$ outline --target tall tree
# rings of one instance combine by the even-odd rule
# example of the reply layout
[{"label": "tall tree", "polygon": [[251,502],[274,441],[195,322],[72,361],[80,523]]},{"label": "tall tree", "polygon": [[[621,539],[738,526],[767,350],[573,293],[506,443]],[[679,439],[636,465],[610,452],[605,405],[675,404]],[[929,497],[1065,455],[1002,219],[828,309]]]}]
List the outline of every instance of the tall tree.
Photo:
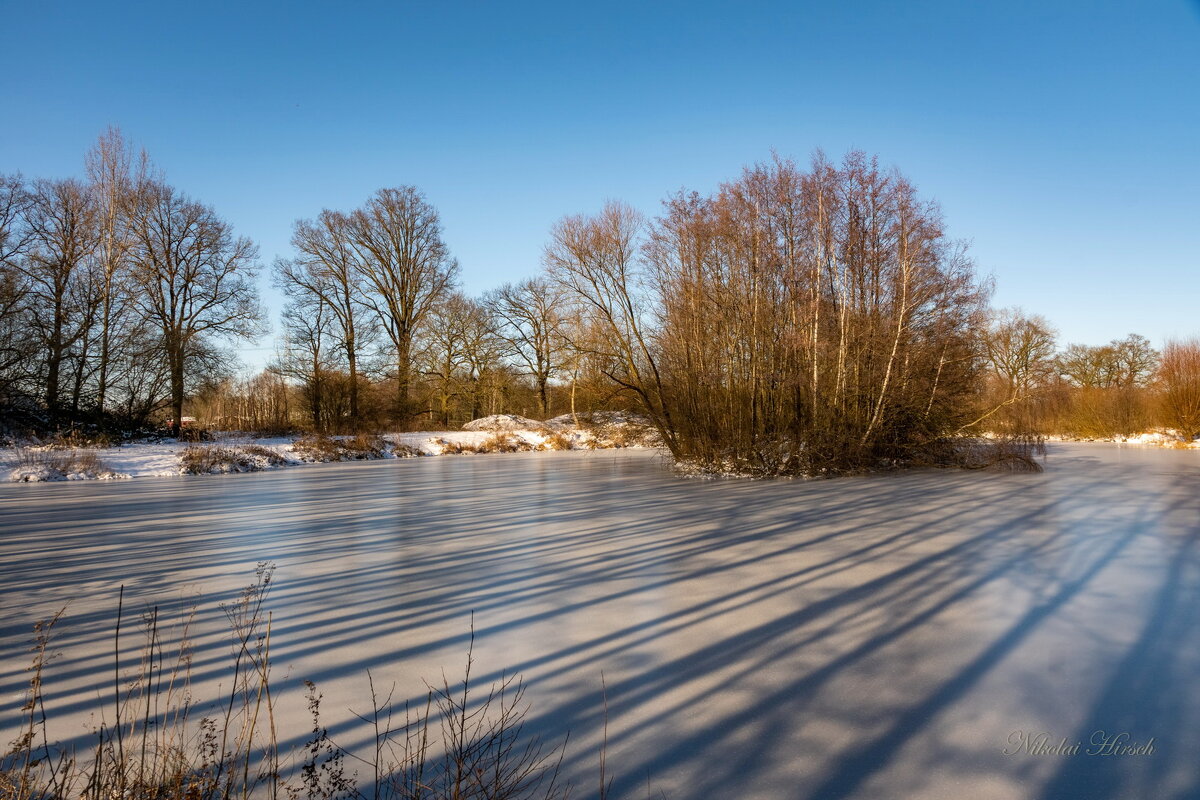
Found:
[{"label": "tall tree", "polygon": [[1008,308],[996,312],[983,334],[983,348],[988,362],[1000,382],[1006,400],[1025,398],[1053,371],[1056,332],[1046,319],[1040,316],[1024,314],[1020,309]]},{"label": "tall tree", "polygon": [[588,321],[603,333],[602,370],[613,381],[636,395],[659,429],[667,446],[674,454],[679,455],[674,422],[653,340],[654,330],[651,318],[655,298],[644,289],[647,278],[639,255],[646,221],[634,208],[619,202],[608,202],[597,215],[570,215],[554,224],[542,259],[551,277],[570,299],[573,314]]},{"label": "tall tree", "polygon": [[315,220],[298,220],[293,227],[292,244],[297,254],[293,259],[277,259],[275,266],[277,282],[293,300],[302,306],[306,303],[305,297],[319,299],[335,324],[336,333],[349,375],[349,393],[350,415],[353,420],[359,420],[359,361],[362,350],[373,337],[373,327],[362,318],[365,299],[359,285],[361,270],[356,271],[347,215],[325,209]]},{"label": "tall tree", "polygon": [[414,186],[381,189],[348,217],[347,236],[354,269],[363,283],[365,304],[374,311],[392,345],[397,383],[397,411],[404,420],[414,414],[411,392],[416,337],[438,300],[453,288],[459,270],[442,237],[442,228],[438,212]]},{"label": "tall tree", "polygon": [[286,377],[300,381],[302,395],[307,403],[311,426],[318,431],[331,431],[336,425],[335,412],[329,401],[329,384],[333,382],[336,366],[330,352],[336,350],[338,337],[335,331],[335,316],[327,302],[321,296],[309,295],[290,303],[283,309],[282,320],[284,338],[282,351],[270,370]]},{"label": "tall tree", "polygon": [[[68,179],[35,181],[27,214],[30,236],[29,250],[19,264],[27,282],[29,297],[34,310],[31,320],[43,354],[43,400],[52,417],[63,412],[64,373],[76,344],[83,343],[85,351],[74,369],[83,370],[86,359],[86,347],[95,310],[95,285],[89,272],[97,249],[96,203],[87,187],[79,181]],[[74,404],[79,403],[77,390],[74,394]]]},{"label": "tall tree", "polygon": [[35,344],[28,334],[27,285],[23,274],[18,268],[18,260],[22,258],[29,243],[29,230],[24,218],[30,199],[24,180],[20,175],[0,175],[0,405],[7,405],[14,399],[19,387],[27,376],[35,351]]},{"label": "tall tree", "polygon": [[440,423],[444,426],[450,426],[452,413],[451,404],[467,388],[471,359],[470,349],[473,319],[480,314],[479,305],[459,292],[451,292],[435,305],[431,312],[427,334],[422,338],[421,359],[424,377],[431,383]]},{"label": "tall tree", "polygon": [[507,345],[508,352],[524,369],[534,382],[543,419],[549,416],[548,383],[563,368],[566,357],[566,341],[564,337],[563,307],[565,303],[561,289],[549,280],[538,277],[515,284],[507,284],[487,294],[483,302],[496,323],[497,334]]},{"label": "tall tree", "polygon": [[875,160],[853,152],[837,168],[818,156],[807,174],[781,158],[751,168],[710,197],[682,193],[668,200],[662,217],[641,237],[635,216],[611,204],[597,217],[566,217],[553,228],[545,260],[584,316],[602,325],[608,350],[606,371],[641,399],[675,457],[706,468],[809,475],[910,459],[971,421],[976,370],[971,344],[985,294],[961,245],[947,239],[938,206],[917,197],[914,187],[896,171],[880,169]]},{"label": "tall tree", "polygon": [[133,304],[128,290],[129,264],[128,255],[134,241],[129,222],[129,216],[138,187],[153,178],[153,170],[145,152],[135,156],[133,147],[118,128],[109,127],[86,155],[85,166],[96,206],[99,309],[96,378],[96,405],[101,411],[105,410],[109,395],[114,348],[118,347],[117,338],[132,333],[131,329],[136,323],[128,314]]},{"label": "tall tree", "polygon": [[189,360],[205,351],[206,340],[217,338],[233,339],[255,337],[262,329],[262,314],[255,287],[257,248],[247,237],[235,237],[230,226],[211,208],[194,201],[167,185],[157,181],[141,188],[131,216],[134,239],[132,270],[136,301],[143,314],[152,321],[159,332],[169,375],[172,424],[177,432],[181,420]]}]

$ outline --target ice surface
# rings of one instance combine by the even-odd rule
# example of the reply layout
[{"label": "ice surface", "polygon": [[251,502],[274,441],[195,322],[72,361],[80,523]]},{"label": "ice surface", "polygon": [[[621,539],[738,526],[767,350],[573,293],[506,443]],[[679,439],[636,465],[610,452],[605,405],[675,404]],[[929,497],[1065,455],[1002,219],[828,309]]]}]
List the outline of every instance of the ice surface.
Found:
[{"label": "ice surface", "polygon": [[[474,613],[477,675],[486,680],[518,670],[530,681],[531,731],[572,735],[564,770],[586,790],[593,788],[602,717],[601,675],[608,686],[610,771],[618,798],[674,798],[1104,799],[1200,797],[1200,493],[1200,452],[1101,444],[1051,444],[1044,475],[924,471],[824,481],[701,481],[676,478],[654,451],[567,452],[355,462],[241,475],[0,487],[0,740],[10,741],[25,685],[26,646],[32,621],[69,602],[46,687],[58,738],[82,736],[111,679],[110,636],[119,585],[126,584],[128,614],[158,603],[165,619],[199,601],[195,692],[202,698],[228,680],[223,618],[217,606],[250,581],[257,561],[277,562],[272,649],[282,727],[298,745],[306,728],[300,681],[317,681],[332,737],[360,749],[369,735],[348,709],[363,712],[367,668],[401,700],[424,697],[421,679],[460,675]],[[1003,755],[1015,731],[1085,741],[1099,730],[1156,740],[1154,755],[1130,757]],[[128,666],[138,645],[130,634]]]}]

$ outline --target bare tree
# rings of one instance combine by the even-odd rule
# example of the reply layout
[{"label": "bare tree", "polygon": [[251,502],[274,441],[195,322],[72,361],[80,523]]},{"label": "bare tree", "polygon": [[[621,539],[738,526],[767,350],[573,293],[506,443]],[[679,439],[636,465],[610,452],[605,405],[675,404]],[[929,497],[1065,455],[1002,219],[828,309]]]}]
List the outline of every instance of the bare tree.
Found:
[{"label": "bare tree", "polygon": [[594,218],[568,217],[553,227],[545,261],[576,304],[571,316],[589,318],[603,326],[602,343],[592,355],[617,382],[637,395],[677,459],[704,467],[772,474],[817,474],[911,460],[972,421],[977,373],[971,339],[986,295],[961,244],[947,240],[937,205],[920,199],[904,176],[854,152],[837,168],[818,156],[807,174],[781,158],[752,168],[708,198],[683,192],[667,200],[663,214],[642,238],[637,216],[613,203]]},{"label": "bare tree", "polygon": [[645,286],[646,277],[639,256],[645,222],[637,210],[618,202],[608,202],[599,214],[591,217],[580,215],[565,217],[553,226],[543,259],[551,277],[572,301],[574,314],[587,319],[605,334],[606,352],[595,354],[604,361],[603,371],[615,382],[635,394],[658,428],[666,445],[674,454],[679,455],[671,409],[665,399],[664,384],[652,344],[653,328],[650,318],[653,299]]},{"label": "bare tree", "polygon": [[131,206],[139,187],[155,177],[146,152],[135,155],[132,145],[117,127],[109,127],[99,138],[85,158],[86,170],[96,205],[97,231],[97,255],[99,271],[98,348],[96,374],[96,406],[103,412],[108,399],[114,348],[132,344],[125,338],[136,323],[131,317],[132,301],[128,290],[129,266],[128,254],[135,241],[128,222]]},{"label": "bare tree", "polygon": [[329,431],[338,426],[337,414],[331,399],[330,385],[336,382],[336,360],[330,356],[337,349],[341,338],[336,327],[336,316],[324,298],[318,295],[308,295],[289,304],[283,309],[282,318],[284,339],[281,353],[270,369],[280,375],[300,381],[302,394],[306,402],[312,428],[317,431]]},{"label": "bare tree", "polygon": [[442,238],[442,229],[438,212],[415,187],[403,186],[379,190],[365,205],[348,216],[346,231],[352,266],[363,286],[363,301],[377,316],[392,345],[396,371],[398,412],[405,420],[413,415],[411,388],[416,338],[438,300],[453,287],[459,269]]},{"label": "bare tree", "polygon": [[6,405],[11,401],[18,386],[26,376],[34,351],[34,343],[28,335],[26,313],[27,288],[23,274],[18,269],[18,259],[22,257],[29,242],[29,230],[23,218],[30,199],[21,175],[0,175],[0,404]]},{"label": "bare tree", "polygon": [[1110,386],[1113,380],[1113,364],[1115,353],[1110,347],[1097,347],[1080,344],[1071,344],[1058,354],[1056,361],[1057,372],[1073,385],[1080,388],[1100,388]]},{"label": "bare tree", "polygon": [[506,344],[497,336],[492,319],[481,304],[473,303],[463,321],[463,348],[466,361],[465,390],[469,400],[466,412],[470,420],[484,416],[484,404],[487,400],[487,414],[501,413],[501,405],[513,377],[502,362]]},{"label": "bare tree", "polygon": [[1120,387],[1132,387],[1143,386],[1154,374],[1158,366],[1159,353],[1153,349],[1148,339],[1137,334],[1130,334],[1122,340],[1114,340],[1109,346],[1114,352],[1114,384]]},{"label": "bare tree", "polygon": [[1024,314],[1020,309],[1010,308],[996,312],[983,334],[983,347],[987,361],[1000,381],[1006,401],[1028,397],[1032,390],[1052,373],[1054,362],[1056,331],[1043,317]]},{"label": "bare tree", "polygon": [[566,359],[567,345],[564,335],[563,311],[565,303],[561,289],[549,280],[538,277],[515,284],[507,284],[487,294],[483,302],[496,323],[497,334],[507,345],[508,354],[518,362],[532,379],[536,388],[542,417],[547,418],[550,413],[548,390],[549,381],[562,370]]},{"label": "bare tree", "polygon": [[276,260],[276,281],[293,300],[304,305],[304,295],[318,299],[336,324],[337,335],[349,375],[349,414],[354,421],[359,419],[359,361],[362,350],[373,338],[374,328],[362,318],[365,299],[359,285],[361,271],[356,269],[355,252],[352,248],[348,216],[339,212],[325,210],[314,220],[298,220],[293,229],[292,244],[297,253],[296,258]]},{"label": "bare tree", "polygon": [[452,414],[451,404],[458,396],[466,392],[471,364],[470,340],[472,321],[480,312],[478,304],[457,291],[442,298],[433,308],[430,314],[427,334],[423,337],[420,358],[423,374],[429,382],[438,405],[437,413],[442,426],[450,426]]},{"label": "bare tree", "polygon": [[230,227],[209,207],[191,200],[173,188],[158,182],[144,186],[131,214],[135,241],[132,253],[132,274],[138,307],[159,332],[169,375],[172,424],[177,431],[182,416],[187,366],[210,338],[249,338],[261,332],[262,318],[255,287],[257,248],[248,238],[234,236]]},{"label": "bare tree", "polygon": [[[34,310],[31,321],[44,357],[43,400],[52,415],[61,414],[65,374],[74,345],[82,343],[84,351],[75,368],[83,371],[96,305],[95,284],[90,273],[97,246],[96,204],[86,186],[75,180],[35,181],[27,216],[30,233],[29,251],[18,263],[27,283],[29,299]],[[74,406],[78,404],[78,390],[74,394]]]}]

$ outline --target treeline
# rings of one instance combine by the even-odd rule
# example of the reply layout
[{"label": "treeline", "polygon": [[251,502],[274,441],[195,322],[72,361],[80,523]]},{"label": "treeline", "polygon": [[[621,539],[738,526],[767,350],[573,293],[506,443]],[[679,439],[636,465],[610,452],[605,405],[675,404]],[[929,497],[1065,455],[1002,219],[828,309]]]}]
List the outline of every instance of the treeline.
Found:
[{"label": "treeline", "polygon": [[269,328],[256,291],[258,249],[207,207],[168,185],[147,158],[111,129],[88,154],[84,180],[0,179],[0,403],[10,428],[51,429],[84,423],[135,426],[193,417],[223,429],[340,432],[454,426],[489,413],[543,417],[602,409],[634,409],[649,416],[676,459],[707,469],[767,474],[821,474],[953,458],[957,443],[987,431],[1025,442],[1047,434],[1111,436],[1170,426],[1188,437],[1200,431],[1200,346],[1194,341],[1168,343],[1160,354],[1136,334],[1104,346],[1058,345],[1055,332],[1043,319],[989,307],[990,286],[979,278],[964,245],[948,238],[940,209],[900,173],[856,152],[835,163],[818,154],[805,169],[780,158],[753,167],[709,195],[679,191],[653,220],[615,201],[594,215],[566,216],[552,227],[538,274],[472,298],[463,293],[436,208],[413,186],[380,189],[356,209],[324,210],[293,225],[291,253],[272,262],[270,277],[286,298],[271,365],[258,375],[238,377],[229,348]]},{"label": "treeline", "polygon": [[291,241],[294,255],[274,262],[274,280],[290,300],[283,312],[279,356],[271,370],[298,387],[297,403],[309,427],[325,431],[402,424],[449,427],[489,414],[512,413],[545,418],[561,413],[627,405],[632,399],[603,375],[603,362],[593,357],[595,331],[572,315],[564,291],[544,275],[504,285],[477,298],[468,297],[457,286],[458,264],[450,257],[436,209],[413,186],[379,190],[359,208],[347,211],[324,210],[315,218],[296,221]]},{"label": "treeline", "polygon": [[221,370],[228,358],[218,345],[260,333],[262,316],[255,288],[257,250],[250,240],[237,236],[217,212],[166,183],[144,154],[138,154],[117,130],[108,130],[86,156],[86,178],[24,180],[20,175],[0,176],[0,403],[9,429],[47,430],[89,421],[93,425],[141,426],[158,413],[178,421],[185,398],[206,374]]},{"label": "treeline", "polygon": [[1146,338],[1135,333],[1100,346],[1069,344],[1060,348],[1056,331],[1044,318],[1026,315],[1012,308],[992,312],[981,339],[981,352],[990,367],[985,391],[988,407],[998,409],[987,421],[988,430],[1028,430],[1043,435],[1062,435],[1083,438],[1116,438],[1157,430],[1172,430],[1185,442],[1200,436],[1200,339],[1169,340],[1160,353]]},{"label": "treeline", "polygon": [[249,430],[313,429],[335,433],[428,426],[455,426],[484,414],[511,412],[539,416],[629,405],[622,388],[610,385],[580,345],[591,333],[563,317],[560,292],[543,278],[506,285],[475,300],[462,294],[436,209],[413,187],[381,189],[357,210],[327,212],[295,224],[292,258],[276,259],[271,276],[287,297],[275,360],[259,376],[240,377],[234,347],[265,334],[270,326],[256,289],[261,268],[255,243],[237,235],[215,211],[168,184],[144,152],[138,153],[118,130],[110,129],[87,154],[85,178],[27,180],[19,174],[0,176],[0,434],[42,433],[73,428],[129,430],[197,418],[202,425]]}]

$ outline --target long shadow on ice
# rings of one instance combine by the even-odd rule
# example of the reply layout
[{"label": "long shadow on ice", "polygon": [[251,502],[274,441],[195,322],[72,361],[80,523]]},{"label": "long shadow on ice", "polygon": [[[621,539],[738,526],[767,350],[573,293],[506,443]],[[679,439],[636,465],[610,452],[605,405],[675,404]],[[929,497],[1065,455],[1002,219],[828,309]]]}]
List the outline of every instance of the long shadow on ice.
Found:
[{"label": "long shadow on ice", "polygon": [[[602,717],[601,672],[608,686],[610,755],[618,797],[643,797],[647,783],[673,797],[958,797],[973,793],[1031,799],[1084,786],[1095,796],[1183,796],[1194,786],[1197,613],[1195,464],[1174,454],[1064,448],[1044,475],[1005,476],[932,472],[813,482],[682,481],[662,472],[653,456],[604,453],[416,460],[108,487],[52,487],[24,505],[9,491],[0,560],[7,568],[0,601],[29,610],[0,621],[2,711],[6,716],[24,678],[14,644],[27,638],[29,614],[77,593],[51,686],[54,710],[81,713],[95,706],[98,669],[111,674],[107,658],[117,585],[128,584],[132,604],[155,602],[176,612],[192,602],[177,587],[192,583],[204,592],[194,664],[196,687],[212,687],[226,677],[228,650],[215,600],[229,598],[262,559],[278,562],[273,639],[280,693],[297,697],[300,680],[313,679],[327,694],[329,732],[344,746],[362,748],[369,737],[345,705],[360,705],[367,669],[380,681],[398,681],[398,702],[421,699],[420,677],[454,676],[461,666],[474,613],[480,683],[520,670],[529,684],[529,730],[553,739],[572,732],[565,770],[585,786],[592,786]],[[1154,761],[1051,760],[1002,756],[1009,730],[1026,725],[1059,726],[1064,733],[1123,727],[1157,736]]]}]

